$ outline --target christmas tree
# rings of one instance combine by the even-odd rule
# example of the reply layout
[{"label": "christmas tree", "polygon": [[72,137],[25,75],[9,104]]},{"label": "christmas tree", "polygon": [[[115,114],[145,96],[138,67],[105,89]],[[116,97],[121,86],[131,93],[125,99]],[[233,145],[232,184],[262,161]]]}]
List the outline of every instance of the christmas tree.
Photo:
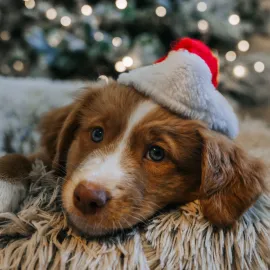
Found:
[{"label": "christmas tree", "polygon": [[[2,56],[0,60],[0,72],[4,75],[60,78],[65,79],[95,79],[101,75],[117,77],[118,73],[143,65],[151,64],[168,50],[171,42],[180,37],[187,36],[200,39],[207,43],[220,58],[221,82],[220,89],[241,94],[239,90],[243,84],[253,88],[255,82],[269,83],[265,72],[270,63],[268,56],[253,54],[255,45],[251,42],[255,33],[267,36],[270,32],[270,7],[269,0],[160,0],[118,0],[114,1],[80,0],[50,0],[46,1],[34,0],[2,0],[0,4],[1,19],[0,34],[0,51]],[[253,91],[246,89],[244,95],[246,96]],[[264,96],[260,95],[260,100],[265,100]]]}]

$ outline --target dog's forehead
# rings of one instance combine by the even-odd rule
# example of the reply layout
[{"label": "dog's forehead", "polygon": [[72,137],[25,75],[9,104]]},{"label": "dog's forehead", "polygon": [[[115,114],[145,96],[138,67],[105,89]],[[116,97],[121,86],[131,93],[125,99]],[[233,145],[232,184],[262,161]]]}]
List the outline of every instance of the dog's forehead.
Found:
[{"label": "dog's forehead", "polygon": [[[158,120],[181,119],[162,107],[154,101],[136,91],[134,88],[125,86],[116,83],[112,83],[102,88],[96,89],[93,92],[89,91],[86,96],[83,108],[84,112],[83,114],[87,116],[95,115],[96,116],[105,117],[109,120],[113,120],[114,123],[117,124],[117,122],[127,123],[130,121],[134,121],[134,113],[136,112],[137,117],[139,114],[140,116],[141,123],[147,123],[151,122],[155,123],[157,119]],[[166,125],[166,122],[162,123]]]},{"label": "dog's forehead", "polygon": [[142,102],[148,98],[137,92],[135,89],[115,83],[110,84],[105,86],[101,88],[95,89],[92,91],[88,91],[86,101],[94,110],[99,111],[105,111],[109,109],[116,111],[123,111],[123,110],[127,113],[133,109],[138,103]]}]

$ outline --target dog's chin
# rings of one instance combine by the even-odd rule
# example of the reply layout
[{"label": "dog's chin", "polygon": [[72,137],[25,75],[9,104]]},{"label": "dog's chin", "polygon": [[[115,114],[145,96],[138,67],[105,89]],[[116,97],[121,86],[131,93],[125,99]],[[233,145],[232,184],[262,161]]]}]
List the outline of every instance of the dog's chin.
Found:
[{"label": "dog's chin", "polygon": [[[73,233],[79,236],[84,236],[95,237],[100,236],[113,235],[119,233],[119,232],[131,229],[132,227],[136,225],[136,223],[132,224],[131,223],[128,225],[123,222],[122,224],[121,221],[118,222],[119,226],[116,226],[117,222],[115,221],[111,221],[106,217],[102,217],[98,218],[94,216],[91,218],[82,216],[78,216],[73,214],[67,214],[67,216],[68,222],[73,231]],[[104,219],[106,220],[106,224],[105,224],[101,221]]]}]

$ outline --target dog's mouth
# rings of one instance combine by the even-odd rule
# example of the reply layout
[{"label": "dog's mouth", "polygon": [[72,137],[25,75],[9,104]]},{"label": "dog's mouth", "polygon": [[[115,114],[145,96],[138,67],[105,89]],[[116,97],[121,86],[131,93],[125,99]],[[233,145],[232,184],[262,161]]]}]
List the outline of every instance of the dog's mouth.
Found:
[{"label": "dog's mouth", "polygon": [[142,229],[145,225],[147,223],[139,223],[135,224],[131,227],[125,228],[116,228],[112,229],[104,228],[97,228],[90,226],[86,226],[83,230],[80,226],[79,228],[77,221],[75,224],[74,220],[74,216],[73,219],[71,216],[67,216],[68,225],[72,230],[72,234],[86,239],[89,240],[104,241],[106,242],[111,241],[115,241],[113,240],[119,241],[119,237],[123,240],[133,236],[134,234],[134,230]]},{"label": "dog's mouth", "polygon": [[113,228],[106,228],[100,225],[98,225],[98,222],[94,222],[90,224],[85,219],[85,217],[79,216],[77,216],[73,214],[68,214],[67,216],[69,225],[72,229],[73,233],[74,233],[79,236],[101,236],[113,233],[113,232],[117,230]]},{"label": "dog's mouth", "polygon": [[[147,219],[151,217],[156,211],[160,209],[157,204],[153,203],[153,198],[149,198],[144,194],[135,191],[129,192],[116,193],[109,198],[105,203],[101,204],[92,195],[91,202],[95,199],[95,205],[80,204],[84,199],[84,193],[85,187],[82,191],[84,192],[78,194],[74,191],[77,188],[70,184],[71,180],[63,185],[62,194],[62,205],[67,217],[70,226],[76,234],[85,236],[99,236],[111,234],[115,234],[120,231],[124,231],[134,227],[138,224],[145,223]],[[76,198],[77,194],[80,198]]]},{"label": "dog's mouth", "polygon": [[101,211],[89,216],[87,216],[79,214],[79,215],[72,213],[67,213],[68,222],[73,231],[76,235],[93,237],[97,236],[110,235],[115,235],[120,232],[127,231],[138,225],[139,223],[143,223],[146,219],[141,219],[141,220],[134,218],[137,215],[134,213],[129,213],[126,217],[122,217],[118,219],[111,217],[107,214]]},{"label": "dog's mouth", "polygon": [[152,209],[151,211],[145,211],[146,207],[144,207],[142,202],[141,206],[130,205],[129,207],[123,207],[120,202],[112,201],[112,204],[94,213],[85,215],[73,207],[69,208],[64,207],[66,214],[68,222],[73,231],[76,235],[93,237],[97,236],[110,235],[115,235],[120,232],[127,231],[141,224],[145,224],[146,220],[154,215],[156,209]]}]

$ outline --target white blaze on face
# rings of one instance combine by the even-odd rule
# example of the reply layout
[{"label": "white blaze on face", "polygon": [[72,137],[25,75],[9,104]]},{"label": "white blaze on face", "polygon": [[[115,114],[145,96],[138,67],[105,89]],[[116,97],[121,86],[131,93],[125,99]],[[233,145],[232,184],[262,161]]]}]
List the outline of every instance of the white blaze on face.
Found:
[{"label": "white blaze on face", "polygon": [[[80,168],[75,171],[72,177],[72,180],[75,185],[82,181],[87,181],[98,184],[105,187],[106,189],[110,191],[113,196],[118,191],[114,188],[123,181],[125,181],[125,176],[126,170],[121,164],[121,159],[133,130],[147,115],[157,108],[157,105],[151,101],[145,101],[139,104],[132,113],[128,121],[127,127],[124,133],[123,137],[116,148],[114,152],[107,155],[101,152],[96,151],[88,156],[85,160]],[[106,129],[104,133],[106,137]]]}]

